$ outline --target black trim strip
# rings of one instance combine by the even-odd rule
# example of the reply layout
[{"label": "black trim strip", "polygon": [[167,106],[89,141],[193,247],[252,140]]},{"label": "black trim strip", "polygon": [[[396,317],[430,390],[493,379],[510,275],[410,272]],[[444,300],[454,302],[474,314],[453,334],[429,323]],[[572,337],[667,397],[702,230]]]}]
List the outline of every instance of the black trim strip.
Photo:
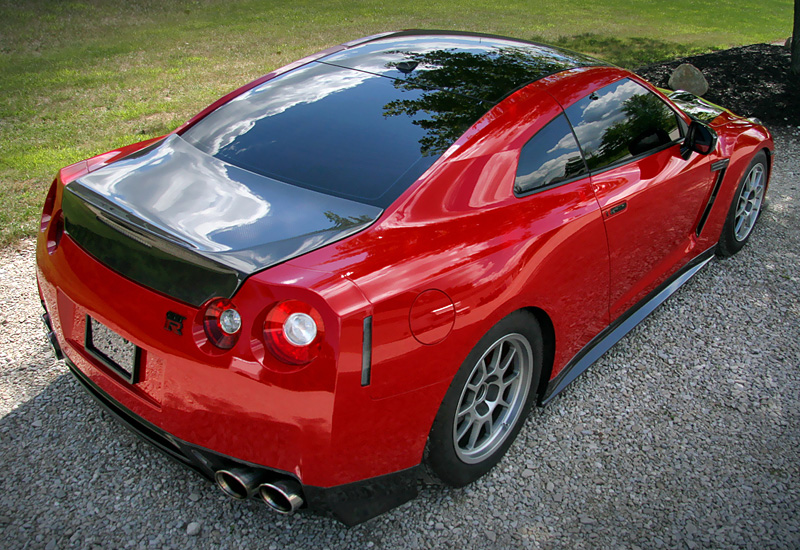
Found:
[{"label": "black trim strip", "polygon": [[362,362],[361,379],[361,386],[368,386],[371,381],[372,344],[372,316],[369,316],[364,319],[363,324]]},{"label": "black trim strip", "polygon": [[542,192],[547,191],[584,179],[589,179],[590,175],[587,171],[581,174],[562,181],[544,186],[537,187],[519,194],[515,188],[513,191],[515,197],[521,199]]},{"label": "black trim strip", "polygon": [[716,245],[699,255],[624,314],[595,337],[574,357],[554,379],[550,381],[545,392],[540,401],[540,405],[545,405],[549,402],[614,345],[642,321],[681,286],[693,276],[706,264],[711,260],[716,249]]},{"label": "black trim strip", "polygon": [[684,142],[685,138],[682,136],[681,138],[648,150],[635,156],[629,157],[601,167],[600,168],[590,169],[591,176],[595,176],[640,160],[652,155],[669,149]]}]

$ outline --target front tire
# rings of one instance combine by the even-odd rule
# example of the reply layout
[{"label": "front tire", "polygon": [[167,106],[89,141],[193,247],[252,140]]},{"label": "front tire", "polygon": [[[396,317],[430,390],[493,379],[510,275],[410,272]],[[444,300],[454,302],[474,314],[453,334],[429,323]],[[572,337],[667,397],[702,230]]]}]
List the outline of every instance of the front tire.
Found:
[{"label": "front tire", "polygon": [[535,400],[542,364],[543,348],[541,332],[536,320],[530,313],[519,311],[508,316],[492,328],[478,343],[461,366],[447,392],[435,420],[429,436],[427,462],[435,474],[448,485],[459,487],[474,481],[490,470],[503,456],[521,428]]},{"label": "front tire", "polygon": [[749,238],[762,211],[764,197],[766,189],[768,171],[766,154],[761,150],[752,160],[738,186],[721,234],[717,250],[717,254],[722,257],[729,257],[741,250]]}]

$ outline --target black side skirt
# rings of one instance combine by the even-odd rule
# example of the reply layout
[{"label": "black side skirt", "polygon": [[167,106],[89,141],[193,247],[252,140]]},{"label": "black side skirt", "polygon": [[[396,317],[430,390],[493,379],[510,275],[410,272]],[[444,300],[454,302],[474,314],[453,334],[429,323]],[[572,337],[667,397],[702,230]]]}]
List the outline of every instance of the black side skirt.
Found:
[{"label": "black side skirt", "polygon": [[546,390],[540,399],[540,405],[546,405],[615,344],[642,321],[681,286],[693,276],[712,259],[716,245],[702,253],[654,290],[650,294],[620,317],[590,341],[563,369],[556,377],[549,382]]}]

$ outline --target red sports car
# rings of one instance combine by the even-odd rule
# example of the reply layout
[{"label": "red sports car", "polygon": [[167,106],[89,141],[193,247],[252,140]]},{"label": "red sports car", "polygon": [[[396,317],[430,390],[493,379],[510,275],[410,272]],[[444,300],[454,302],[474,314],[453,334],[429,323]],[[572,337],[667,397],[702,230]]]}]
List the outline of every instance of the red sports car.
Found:
[{"label": "red sports car", "polygon": [[763,126],[681,92],[667,95],[631,73],[580,54],[518,40],[469,33],[408,31],[374,36],[335,47],[275,71],[226,96],[169,135],[106,153],[61,169],[46,198],[37,247],[38,280],[50,342],[88,392],[130,428],[174,458],[204,474],[235,498],[259,498],[283,514],[303,507],[331,514],[352,525],[415,497],[417,471],[424,461],[446,483],[459,487],[485,474],[505,454],[534,402],[544,405],[716,254],[733,255],[747,242],[762,208],[773,152],[773,139]]}]

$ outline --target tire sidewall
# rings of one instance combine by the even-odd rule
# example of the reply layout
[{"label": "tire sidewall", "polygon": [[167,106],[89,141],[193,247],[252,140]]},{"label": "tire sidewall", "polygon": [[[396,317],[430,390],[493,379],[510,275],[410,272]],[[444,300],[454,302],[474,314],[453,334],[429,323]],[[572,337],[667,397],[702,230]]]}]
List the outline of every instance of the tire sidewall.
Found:
[{"label": "tire sidewall", "polygon": [[[476,480],[490,470],[502,457],[513,442],[524,423],[535,400],[541,372],[543,352],[543,343],[540,329],[534,316],[524,311],[518,311],[506,317],[489,330],[474,347],[460,367],[451,384],[443,400],[435,419],[429,437],[426,461],[437,476],[446,484],[457,487],[463,486]],[[475,366],[489,347],[505,336],[514,333],[520,334],[526,338],[531,348],[532,360],[531,384],[528,390],[525,402],[516,421],[503,442],[495,451],[480,462],[473,464],[464,463],[456,453],[453,438],[454,421],[456,412],[462,393]]]}]

